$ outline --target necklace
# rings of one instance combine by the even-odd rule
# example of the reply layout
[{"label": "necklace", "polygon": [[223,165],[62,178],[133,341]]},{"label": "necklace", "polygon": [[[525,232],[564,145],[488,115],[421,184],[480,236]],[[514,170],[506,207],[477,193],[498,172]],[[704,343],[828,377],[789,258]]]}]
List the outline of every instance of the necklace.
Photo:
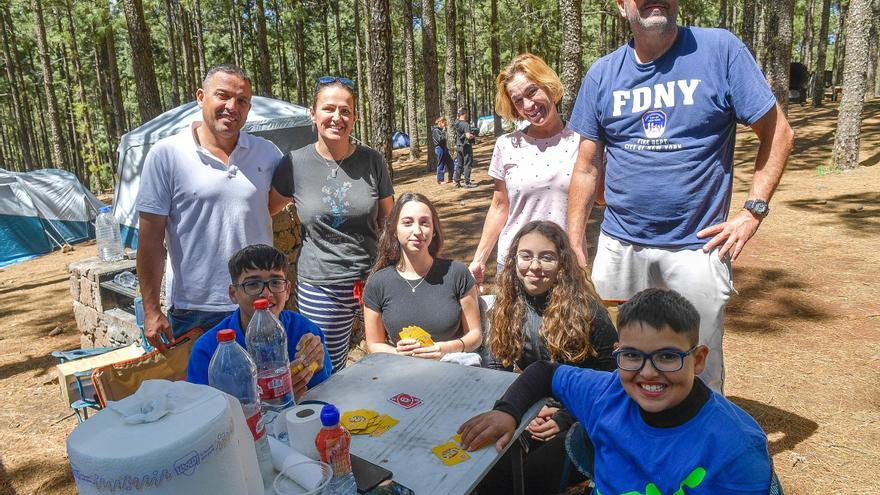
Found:
[{"label": "necklace", "polygon": [[416,288],[424,282],[425,278],[430,271],[433,266],[433,264],[429,268],[425,275],[418,278],[418,282],[413,285],[410,280],[405,278],[402,273],[403,269],[400,267],[395,267],[397,270],[400,276],[406,283],[411,289],[411,292],[415,292]]},{"label": "necklace", "polygon": [[316,153],[324,160],[327,167],[329,171],[329,175],[327,177],[328,180],[337,178],[339,169],[340,169],[342,163],[352,154],[354,150],[349,149],[349,150],[344,157],[338,160],[335,159],[329,160],[319,153]]}]

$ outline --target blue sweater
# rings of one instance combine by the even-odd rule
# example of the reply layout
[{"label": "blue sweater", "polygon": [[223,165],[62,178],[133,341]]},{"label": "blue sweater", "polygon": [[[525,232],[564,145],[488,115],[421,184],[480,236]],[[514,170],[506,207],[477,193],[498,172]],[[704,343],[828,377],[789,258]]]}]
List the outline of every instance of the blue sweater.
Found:
[{"label": "blue sweater", "polygon": [[609,373],[561,365],[552,377],[553,393],[583,425],[595,448],[594,470],[597,495],[644,494],[664,494],[683,493],[689,495],[742,494],[767,495],[770,484],[771,469],[766,437],[758,424],[744,411],[722,396],[712,392],[696,416],[680,426],[668,428],[650,427],[641,417],[637,403],[628,396],[622,386],[617,372]]},{"label": "blue sweater", "polygon": [[[208,384],[208,366],[218,345],[217,334],[221,329],[233,329],[236,334],[236,342],[246,349],[245,334],[240,325],[240,310],[236,309],[232,314],[199,338],[194,345],[187,368],[187,381],[198,384]],[[316,372],[306,386],[312,388],[325,380],[331,375],[332,365],[326,347],[325,338],[321,330],[315,324],[305,317],[289,310],[283,310],[278,317],[287,334],[288,355],[291,360],[295,357],[297,344],[303,335],[309,333],[319,336],[324,347],[324,365],[322,370]]]}]

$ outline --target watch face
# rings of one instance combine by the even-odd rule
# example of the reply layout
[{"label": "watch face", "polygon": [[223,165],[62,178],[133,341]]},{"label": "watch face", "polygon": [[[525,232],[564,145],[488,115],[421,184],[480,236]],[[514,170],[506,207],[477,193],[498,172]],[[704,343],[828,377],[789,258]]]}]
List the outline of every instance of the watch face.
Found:
[{"label": "watch face", "polygon": [[755,213],[760,215],[764,215],[768,212],[768,207],[767,203],[759,202],[754,205],[754,209]]}]

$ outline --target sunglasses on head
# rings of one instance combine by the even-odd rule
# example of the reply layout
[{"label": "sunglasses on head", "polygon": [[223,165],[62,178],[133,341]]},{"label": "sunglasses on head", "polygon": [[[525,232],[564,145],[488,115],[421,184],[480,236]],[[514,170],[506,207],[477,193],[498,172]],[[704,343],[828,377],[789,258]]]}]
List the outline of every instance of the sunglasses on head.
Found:
[{"label": "sunglasses on head", "polygon": [[346,87],[355,93],[357,93],[357,86],[355,82],[350,79],[336,76],[322,76],[317,79],[315,87],[315,93],[317,93],[321,86],[330,84],[339,83]]}]

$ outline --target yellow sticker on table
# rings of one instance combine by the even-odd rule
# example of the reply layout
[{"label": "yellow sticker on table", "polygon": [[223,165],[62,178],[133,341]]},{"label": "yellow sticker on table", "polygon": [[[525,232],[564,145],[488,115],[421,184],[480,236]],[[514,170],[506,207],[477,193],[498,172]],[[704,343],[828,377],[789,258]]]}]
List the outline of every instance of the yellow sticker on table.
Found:
[{"label": "yellow sticker on table", "polygon": [[467,460],[471,457],[461,446],[453,442],[449,442],[433,447],[432,451],[446,466],[451,466]]}]

